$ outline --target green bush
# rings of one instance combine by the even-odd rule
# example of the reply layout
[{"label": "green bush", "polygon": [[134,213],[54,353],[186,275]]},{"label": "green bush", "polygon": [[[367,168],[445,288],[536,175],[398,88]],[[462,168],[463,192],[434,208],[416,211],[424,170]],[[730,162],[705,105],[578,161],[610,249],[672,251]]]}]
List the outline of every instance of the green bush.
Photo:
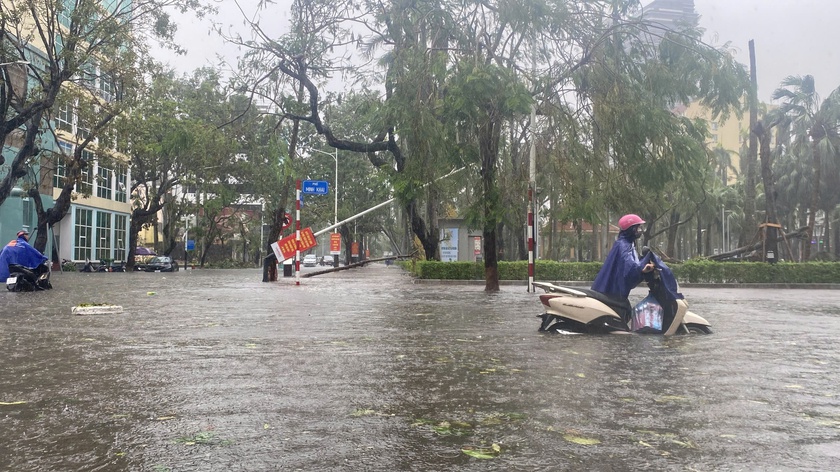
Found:
[{"label": "green bush", "polygon": [[75,263],[70,261],[69,261],[62,263],[62,271],[67,272],[76,272],[78,269]]},{"label": "green bush", "polygon": [[[752,262],[723,263],[704,260],[693,260],[678,264],[669,264],[680,283],[785,283],[796,284],[819,283],[840,283],[840,264],[833,262],[792,263],[782,262],[775,264]],[[399,265],[416,277],[423,279],[462,280],[484,280],[484,265],[480,262],[400,261]],[[593,281],[602,264],[598,262],[559,262],[542,260],[535,263],[535,279],[539,281]],[[498,264],[500,280],[528,280],[528,261],[503,261]]]}]

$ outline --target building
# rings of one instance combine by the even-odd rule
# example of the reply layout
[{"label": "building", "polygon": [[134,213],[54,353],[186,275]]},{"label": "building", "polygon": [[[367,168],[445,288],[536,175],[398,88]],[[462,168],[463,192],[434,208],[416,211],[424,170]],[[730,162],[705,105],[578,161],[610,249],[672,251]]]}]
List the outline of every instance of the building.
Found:
[{"label": "building", "polygon": [[[90,131],[80,117],[82,108],[93,106],[92,113],[96,113],[105,105],[116,99],[114,81],[99,65],[95,58],[81,66],[74,79],[61,86],[75,98],[53,106],[44,119],[50,122],[42,124],[38,144],[39,152],[27,169],[27,175],[16,182],[10,196],[0,206],[0,238],[10,239],[21,227],[33,231],[37,226],[37,216],[34,204],[27,195],[27,189],[38,188],[41,201],[46,209],[53,207],[60,193],[66,174],[66,162]],[[53,261],[68,260],[83,262],[87,260],[125,260],[131,209],[128,192],[131,180],[129,166],[117,158],[107,166],[93,155],[98,143],[95,138],[81,154],[91,162],[75,186],[69,210],[62,220],[52,228],[45,252]],[[35,89],[35,72],[43,73],[49,70],[49,64],[62,60],[40,43],[37,34],[19,42],[25,49],[23,55],[2,67],[16,66],[15,73],[21,74],[15,87],[23,86],[31,91]],[[1,151],[7,162],[11,160],[22,146],[21,131],[16,131],[7,136]],[[42,32],[49,34],[65,31],[70,23],[70,15],[73,2],[64,2],[63,8],[53,13],[57,15],[56,29]],[[13,24],[8,22],[8,38],[27,37],[27,29],[35,28],[31,18],[24,18]],[[128,8],[129,2],[118,5],[110,3],[102,4],[104,11],[113,13],[115,8]],[[0,169],[0,178],[9,172],[8,165]]]}]

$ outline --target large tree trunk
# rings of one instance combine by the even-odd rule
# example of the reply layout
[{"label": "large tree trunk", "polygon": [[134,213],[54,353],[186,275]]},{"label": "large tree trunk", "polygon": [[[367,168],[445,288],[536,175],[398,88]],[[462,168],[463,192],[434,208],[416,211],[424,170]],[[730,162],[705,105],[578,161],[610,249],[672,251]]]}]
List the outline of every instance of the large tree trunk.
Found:
[{"label": "large tree trunk", "polygon": [[497,241],[497,229],[499,222],[499,193],[496,183],[496,169],[501,127],[492,107],[488,110],[485,124],[481,126],[478,133],[479,145],[479,155],[483,166],[480,171],[483,191],[483,211],[484,225],[483,229],[485,260],[485,291],[491,292],[500,291],[498,266]]},{"label": "large tree trunk", "polygon": [[803,254],[803,261],[808,262],[811,257],[811,242],[814,237],[815,219],[817,211],[819,207],[819,195],[821,176],[821,153],[819,147],[819,143],[823,137],[819,128],[814,127],[811,132],[811,144],[814,174],[812,184],[812,189],[810,199],[810,209],[807,226],[808,236],[806,239]]},{"label": "large tree trunk", "polygon": [[[756,166],[758,149],[757,136],[753,133],[749,133],[749,144],[746,162],[742,162],[742,169],[745,175],[744,208],[744,224],[739,239],[739,246],[744,246],[747,242],[746,238],[750,236],[756,227],[755,220],[756,200]],[[749,122],[750,130],[754,129],[757,122],[758,104],[757,93],[756,62],[754,40],[749,40],[750,66],[749,115]]]},{"label": "large tree trunk", "polygon": [[771,130],[765,127],[763,122],[759,121],[753,129],[751,134],[756,134],[760,145],[760,153],[761,173],[764,189],[766,215],[766,219],[765,223],[771,224],[766,226],[764,236],[766,242],[765,249],[765,253],[761,256],[766,260],[767,254],[772,252],[773,256],[773,261],[778,260],[779,256],[777,238],[777,227],[772,225],[778,224],[775,201],[776,196],[775,185],[772,173],[772,157],[770,148]]}]

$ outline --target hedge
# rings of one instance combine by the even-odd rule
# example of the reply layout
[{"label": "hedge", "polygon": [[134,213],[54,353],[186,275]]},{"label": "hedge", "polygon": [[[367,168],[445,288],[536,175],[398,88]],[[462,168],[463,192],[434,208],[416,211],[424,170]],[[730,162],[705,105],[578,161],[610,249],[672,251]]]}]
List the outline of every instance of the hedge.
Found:
[{"label": "hedge", "polygon": [[[682,263],[669,265],[680,282],[689,283],[784,283],[795,284],[818,283],[840,283],[840,262],[821,262],[795,263],[783,262],[772,264],[757,262],[715,262],[703,260],[693,260]],[[484,280],[484,263],[424,261],[405,261],[400,264],[416,277],[424,279],[463,280]],[[542,281],[593,281],[602,264],[598,262],[560,262],[539,260],[535,265],[535,279]],[[528,261],[498,262],[498,267],[501,280],[527,280],[528,268]]]}]

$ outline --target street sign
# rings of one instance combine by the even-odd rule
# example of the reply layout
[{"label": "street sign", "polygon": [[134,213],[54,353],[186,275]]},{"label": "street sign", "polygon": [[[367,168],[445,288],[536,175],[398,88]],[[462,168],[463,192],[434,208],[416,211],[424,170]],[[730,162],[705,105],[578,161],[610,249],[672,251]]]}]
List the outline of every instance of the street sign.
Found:
[{"label": "street sign", "polygon": [[[278,257],[278,260],[284,260],[293,258],[298,247],[295,233],[277,241],[277,249],[275,250],[275,254],[279,253],[282,257]],[[299,250],[304,251],[316,246],[316,240],[310,227],[301,230],[300,238],[301,238]],[[273,244],[272,245],[272,249],[274,249]]]},{"label": "street sign", "polygon": [[341,233],[330,233],[330,255],[341,255]]},{"label": "street sign", "polygon": [[326,195],[328,192],[328,181],[316,181],[306,180],[302,182],[302,193],[305,194]]},{"label": "street sign", "polygon": [[187,241],[186,248],[188,250],[195,250],[195,240],[190,239],[190,240]]}]

